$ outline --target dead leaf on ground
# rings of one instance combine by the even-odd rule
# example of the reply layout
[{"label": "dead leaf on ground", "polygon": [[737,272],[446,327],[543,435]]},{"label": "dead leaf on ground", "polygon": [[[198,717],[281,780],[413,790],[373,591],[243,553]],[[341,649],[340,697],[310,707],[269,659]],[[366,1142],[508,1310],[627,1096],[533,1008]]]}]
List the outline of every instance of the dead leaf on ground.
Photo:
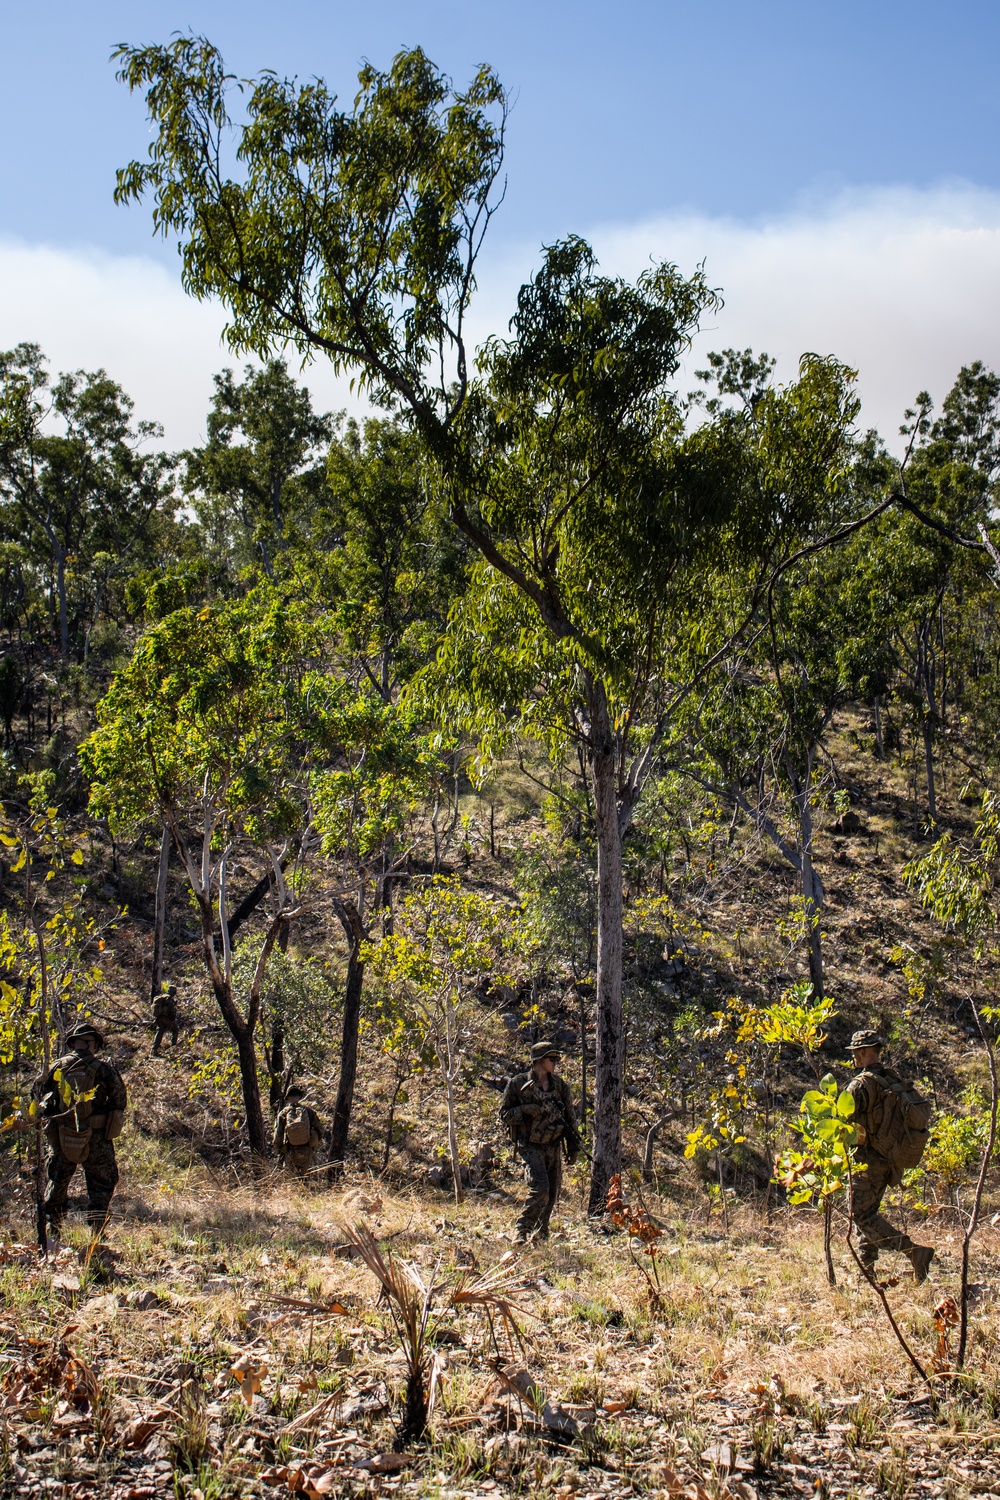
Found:
[{"label": "dead leaf on ground", "polygon": [[259,1355],[247,1351],[240,1355],[231,1366],[231,1374],[239,1385],[241,1396],[247,1406],[252,1407],[254,1396],[260,1392],[262,1380],[268,1369],[267,1363]]},{"label": "dead leaf on ground", "polygon": [[383,1453],[374,1455],[368,1459],[355,1464],[354,1468],[375,1474],[394,1474],[400,1472],[413,1461],[412,1455],[405,1453]]},{"label": "dead leaf on ground", "polygon": [[153,1435],[158,1432],[173,1418],[174,1414],[167,1408],[160,1407],[135,1418],[126,1425],[122,1432],[121,1439],[122,1447],[128,1449],[143,1449]]},{"label": "dead leaf on ground", "polygon": [[311,1464],[270,1471],[275,1477],[270,1480],[271,1483],[284,1483],[295,1493],[304,1495],[310,1500],[317,1496],[327,1495],[342,1489],[344,1473],[343,1460],[330,1464]]}]

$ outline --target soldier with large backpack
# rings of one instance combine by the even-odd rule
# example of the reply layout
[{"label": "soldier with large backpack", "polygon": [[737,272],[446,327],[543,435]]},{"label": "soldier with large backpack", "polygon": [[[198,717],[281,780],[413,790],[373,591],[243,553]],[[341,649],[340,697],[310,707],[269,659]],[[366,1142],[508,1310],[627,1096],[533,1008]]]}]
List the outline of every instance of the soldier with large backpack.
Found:
[{"label": "soldier with large backpack", "polygon": [[153,1019],[155,1034],[152,1049],[152,1056],[159,1056],[162,1042],[167,1033],[171,1036],[172,1049],[177,1049],[179,1033],[179,1021],[176,1002],[177,987],[171,984],[155,998],[153,1004]]},{"label": "soldier with large backpack", "polygon": [[305,1102],[307,1090],[300,1085],[292,1084],[285,1092],[284,1103],[276,1118],[273,1140],[274,1148],[285,1164],[299,1177],[307,1177],[313,1165],[313,1154],[322,1142],[322,1129],[317,1113]]},{"label": "soldier with large backpack", "polygon": [[46,1221],[57,1235],[67,1211],[69,1184],[78,1166],[83,1168],[88,1197],[88,1222],[97,1233],[105,1226],[119,1175],[116,1160],[114,1142],[122,1130],[127,1102],[126,1087],[114,1062],[96,1055],[105,1048],[105,1038],[93,1025],[80,1025],[65,1037],[69,1051],[54,1062],[33,1089],[46,1123],[45,1130],[50,1149],[47,1171],[48,1185],[45,1200]]},{"label": "soldier with large backpack", "polygon": [[531,1070],[511,1077],[504,1093],[500,1113],[523,1162],[529,1195],[516,1225],[516,1241],[522,1242],[532,1238],[548,1239],[551,1215],[559,1194],[563,1150],[570,1165],[576,1161],[580,1148],[580,1138],[569,1086],[555,1071],[560,1058],[559,1049],[548,1042],[538,1042],[531,1049]]},{"label": "soldier with large backpack", "polygon": [[861,1138],[855,1156],[867,1170],[852,1173],[852,1216],[860,1238],[860,1259],[868,1271],[873,1271],[880,1250],[892,1250],[908,1255],[917,1284],[926,1280],[935,1251],[930,1247],[915,1244],[904,1232],[896,1230],[880,1211],[886,1188],[900,1184],[904,1171],[918,1164],[926,1145],[932,1105],[881,1063],[883,1040],[872,1030],[855,1032],[849,1047],[857,1074],[847,1088],[855,1103],[855,1120]]}]

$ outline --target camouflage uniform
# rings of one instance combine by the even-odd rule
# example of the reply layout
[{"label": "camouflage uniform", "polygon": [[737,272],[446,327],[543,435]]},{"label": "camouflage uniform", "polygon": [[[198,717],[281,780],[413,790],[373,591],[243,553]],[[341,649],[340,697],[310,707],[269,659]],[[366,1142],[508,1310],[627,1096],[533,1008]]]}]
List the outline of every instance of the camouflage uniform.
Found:
[{"label": "camouflage uniform", "polygon": [[[273,1138],[273,1147],[284,1163],[296,1176],[303,1178],[308,1177],[313,1165],[313,1153],[322,1142],[322,1127],[318,1116],[312,1108],[304,1104],[303,1091],[295,1087],[286,1092],[286,1103],[277,1114]],[[310,1138],[307,1144],[296,1147],[286,1140],[286,1127],[291,1109],[305,1108],[309,1118]]]},{"label": "camouflage uniform", "polygon": [[[862,1128],[863,1136],[856,1150],[856,1160],[868,1170],[852,1173],[851,1213],[860,1238],[859,1258],[869,1271],[873,1271],[880,1251],[887,1250],[903,1253],[909,1257],[918,1281],[925,1279],[933,1251],[928,1247],[918,1245],[904,1232],[895,1228],[880,1211],[886,1190],[901,1183],[901,1175],[873,1145],[882,1133],[886,1106],[886,1084],[901,1081],[878,1061],[869,1063],[852,1079],[847,1089],[855,1103],[854,1122]],[[882,1046],[881,1040],[874,1032],[857,1032],[852,1039],[851,1049]]]},{"label": "camouflage uniform", "polygon": [[[548,1074],[548,1088],[542,1087],[533,1070],[515,1076],[508,1082],[501,1105],[501,1118],[507,1124],[524,1167],[529,1195],[516,1224],[517,1237],[522,1240],[532,1236],[548,1238],[551,1215],[560,1193],[563,1147],[571,1164],[580,1150],[580,1138],[569,1086],[557,1073]],[[532,1051],[532,1060],[559,1055],[553,1050],[540,1052],[538,1044]]]},{"label": "camouflage uniform", "polygon": [[[48,1186],[45,1198],[46,1217],[53,1232],[58,1232],[67,1212],[69,1185],[78,1165],[82,1166],[88,1195],[88,1223],[99,1231],[107,1221],[111,1202],[119,1177],[113,1140],[107,1134],[111,1114],[125,1111],[127,1104],[126,1087],[114,1063],[106,1059],[70,1052],[56,1060],[34,1086],[46,1121],[46,1134],[50,1149],[47,1167]],[[55,1075],[57,1068],[64,1075],[79,1071],[88,1067],[93,1077],[93,1098],[66,1110]],[[84,1161],[71,1161],[63,1152],[59,1125],[74,1131],[87,1130],[91,1131]],[[100,1037],[98,1033],[87,1027],[87,1034]]]},{"label": "camouflage uniform", "polygon": [[156,1030],[152,1048],[152,1055],[159,1055],[160,1046],[165,1035],[170,1033],[173,1049],[178,1045],[179,1024],[176,1005],[176,988],[172,985],[166,992],[155,999],[153,1007],[153,1019]]}]

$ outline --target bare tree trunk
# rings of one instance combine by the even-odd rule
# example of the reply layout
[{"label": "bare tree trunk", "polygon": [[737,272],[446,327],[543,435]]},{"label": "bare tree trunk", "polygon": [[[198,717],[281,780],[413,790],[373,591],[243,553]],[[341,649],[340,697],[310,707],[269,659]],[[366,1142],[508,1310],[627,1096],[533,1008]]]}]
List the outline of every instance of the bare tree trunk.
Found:
[{"label": "bare tree trunk", "polygon": [[246,1115],[247,1136],[250,1149],[255,1157],[264,1158],[269,1154],[269,1144],[265,1128],[260,1096],[257,1068],[257,1056],[253,1031],[244,1024],[235,1036],[240,1068],[242,1090]]},{"label": "bare tree trunk", "polygon": [[584,997],[578,986],[578,996],[580,1028],[581,1062],[581,1086],[580,1109],[579,1114],[581,1128],[586,1121],[587,1109],[587,1064],[586,1049],[587,1045],[586,1024],[586,1005]]},{"label": "bare tree trunk", "polygon": [[876,694],[874,698],[874,721],[877,758],[881,761],[885,759],[883,730],[882,721],[880,695]]},{"label": "bare tree trunk", "polygon": [[460,1205],[464,1198],[461,1175],[454,1090],[454,1082],[457,1072],[454,1057],[454,1044],[451,1018],[446,1011],[445,1026],[445,1056],[441,1059],[445,1077],[449,1143],[449,1148],[453,1177],[454,1200],[456,1205]]},{"label": "bare tree trunk", "polygon": [[934,764],[934,750],[933,729],[930,719],[925,715],[922,726],[922,731],[927,789],[928,816],[931,823],[937,823],[936,796],[936,788]]},{"label": "bare tree trunk", "polygon": [[165,824],[162,830],[155,901],[154,939],[150,995],[151,1001],[155,1002],[162,990],[165,918],[170,850],[172,842],[169,829]]},{"label": "bare tree trunk", "polygon": [[595,1062],[593,1152],[588,1213],[604,1213],[610,1179],[621,1168],[621,1110],[624,1052],[622,989],[622,929],[623,917],[622,844],[617,803],[614,743],[603,694],[592,718],[593,745],[591,759],[597,851],[596,1058]]},{"label": "bare tree trunk", "polygon": [[340,899],[335,902],[335,908],[348,942],[348,967],[345,987],[341,1047],[341,1066],[328,1155],[331,1175],[342,1169],[346,1154],[357,1074],[359,1027],[365,965],[361,958],[361,947],[367,936],[357,901]]},{"label": "bare tree trunk", "polygon": [[68,615],[66,589],[66,557],[63,548],[59,546],[55,547],[56,556],[56,578],[58,610],[60,653],[61,660],[65,663],[68,659]]},{"label": "bare tree trunk", "polygon": [[822,888],[814,869],[812,860],[813,830],[810,803],[811,777],[814,750],[811,746],[806,758],[805,774],[801,778],[789,755],[785,760],[798,815],[800,830],[802,888],[809,971],[815,1000],[824,998],[824,983],[821,930]]}]

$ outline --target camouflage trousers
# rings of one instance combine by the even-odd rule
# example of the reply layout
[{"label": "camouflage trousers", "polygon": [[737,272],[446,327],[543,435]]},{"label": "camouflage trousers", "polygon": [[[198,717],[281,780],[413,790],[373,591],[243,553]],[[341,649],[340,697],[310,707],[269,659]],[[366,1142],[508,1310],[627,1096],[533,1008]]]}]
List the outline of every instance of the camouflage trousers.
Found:
[{"label": "camouflage trousers", "polygon": [[176,1048],[178,1044],[179,1028],[177,1024],[168,1024],[157,1024],[152,1049],[152,1055],[159,1055],[161,1045],[165,1036],[170,1035],[172,1048]]},{"label": "camouflage trousers", "polygon": [[880,1211],[883,1197],[890,1184],[891,1173],[888,1168],[876,1163],[869,1163],[867,1171],[854,1174],[852,1180],[852,1212],[860,1243],[859,1253],[862,1261],[870,1267],[874,1265],[880,1250],[908,1252],[914,1244],[907,1234],[896,1229]]},{"label": "camouflage trousers", "polygon": [[299,1178],[306,1178],[310,1176],[313,1165],[313,1148],[308,1145],[300,1147],[285,1147],[282,1154],[285,1167]]},{"label": "camouflage trousers", "polygon": [[66,1216],[69,1184],[79,1164],[84,1175],[88,1198],[88,1221],[94,1229],[100,1229],[106,1222],[119,1175],[113,1142],[106,1139],[103,1130],[95,1129],[92,1134],[87,1159],[81,1164],[70,1162],[57,1147],[51,1145],[47,1168],[48,1186],[45,1198],[46,1214],[49,1224],[54,1231],[58,1230]]},{"label": "camouflage trousers", "polygon": [[529,1195],[517,1223],[517,1234],[523,1237],[536,1233],[544,1238],[548,1236],[551,1215],[558,1199],[561,1184],[562,1142],[556,1142],[550,1145],[540,1146],[520,1142],[516,1148],[524,1163],[524,1173]]}]

